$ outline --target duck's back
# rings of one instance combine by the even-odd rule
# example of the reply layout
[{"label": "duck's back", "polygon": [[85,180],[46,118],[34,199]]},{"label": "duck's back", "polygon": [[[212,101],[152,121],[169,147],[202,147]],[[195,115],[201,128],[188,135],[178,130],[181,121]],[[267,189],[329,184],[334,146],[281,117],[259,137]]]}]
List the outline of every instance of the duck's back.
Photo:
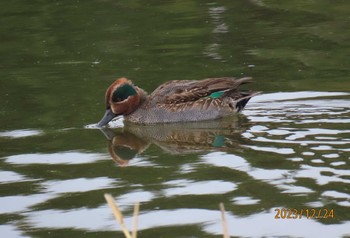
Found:
[{"label": "duck's back", "polygon": [[158,87],[142,104],[139,108],[132,113],[125,116],[125,120],[134,123],[148,124],[178,122],[195,121],[212,120],[228,116],[240,112],[252,96],[258,94],[254,92],[239,92],[238,87],[242,84],[251,82],[251,78],[244,78],[235,80],[234,78],[211,78],[198,81],[193,80],[179,81],[170,81]]}]

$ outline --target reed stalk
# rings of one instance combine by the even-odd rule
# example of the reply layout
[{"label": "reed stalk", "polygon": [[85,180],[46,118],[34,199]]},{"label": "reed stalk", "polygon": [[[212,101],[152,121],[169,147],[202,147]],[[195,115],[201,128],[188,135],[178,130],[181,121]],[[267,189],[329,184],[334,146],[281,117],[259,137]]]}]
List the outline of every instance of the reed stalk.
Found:
[{"label": "reed stalk", "polygon": [[229,235],[227,222],[225,214],[225,208],[223,203],[220,203],[219,206],[221,211],[221,215],[223,230],[223,238],[230,238]]},{"label": "reed stalk", "polygon": [[[110,194],[104,194],[105,199],[107,203],[112,210],[113,213],[116,220],[119,224],[126,238],[137,238],[138,217],[140,204],[138,201],[134,206],[133,217],[132,231],[131,235],[124,222],[123,214],[121,212],[118,206],[118,205]],[[227,220],[226,219],[225,212],[225,208],[223,203],[220,203],[219,205],[221,212],[221,216],[223,231],[223,238],[230,238],[228,230]]]},{"label": "reed stalk", "polygon": [[140,204],[138,201],[134,206],[133,221],[132,237],[133,238],[137,238],[137,231],[138,221],[138,217]]},{"label": "reed stalk", "polygon": [[111,208],[115,218],[121,227],[124,234],[126,238],[132,238],[132,237],[129,232],[126,226],[125,225],[124,221],[123,216],[117,204],[114,200],[112,196],[109,194],[104,194],[104,196],[110,208]]}]

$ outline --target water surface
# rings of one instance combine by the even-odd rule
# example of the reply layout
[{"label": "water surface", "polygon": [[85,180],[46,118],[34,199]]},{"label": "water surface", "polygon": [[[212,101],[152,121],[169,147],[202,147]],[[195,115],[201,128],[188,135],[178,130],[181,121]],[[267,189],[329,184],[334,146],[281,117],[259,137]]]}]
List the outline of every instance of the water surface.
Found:
[{"label": "water surface", "polygon": [[[348,31],[350,4],[346,1],[295,1],[291,2],[242,0],[230,2],[186,1],[119,2],[111,1],[84,2],[80,1],[0,2],[0,14],[3,23],[0,27],[1,76],[0,181],[0,233],[5,237],[121,237],[122,233],[103,197],[103,193],[110,193],[118,201],[125,216],[127,226],[131,226],[133,203],[140,201],[139,237],[222,237],[222,229],[218,203],[224,202],[231,236],[240,237],[349,237],[350,217],[350,124],[349,35]],[[121,119],[111,123],[112,128],[101,130],[88,128],[100,119],[104,110],[104,91],[114,79],[123,76],[130,78],[139,86],[150,92],[160,84],[169,80],[229,76],[252,76],[256,82],[244,88],[264,92],[251,100],[241,115],[217,121],[153,126],[124,125]],[[302,209],[334,209],[335,218],[319,219],[275,219],[276,210],[281,208]]]}]

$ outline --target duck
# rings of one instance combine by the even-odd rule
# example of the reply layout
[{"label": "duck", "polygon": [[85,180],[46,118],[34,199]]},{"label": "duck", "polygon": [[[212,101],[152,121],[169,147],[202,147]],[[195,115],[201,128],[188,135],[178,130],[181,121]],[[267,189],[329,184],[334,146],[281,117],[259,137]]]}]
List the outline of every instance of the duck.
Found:
[{"label": "duck", "polygon": [[248,91],[246,92],[239,91],[239,86],[252,82],[252,78],[246,77],[237,79],[233,77],[210,78],[199,80],[177,80],[169,81],[159,86],[150,94],[137,86],[129,79],[123,77],[115,80],[106,90],[105,97],[106,110],[104,115],[97,125],[100,128],[105,126],[116,117],[123,116],[124,122],[138,124],[176,123],[179,122],[192,122],[218,119],[236,114],[242,111],[251,98],[261,92]]}]

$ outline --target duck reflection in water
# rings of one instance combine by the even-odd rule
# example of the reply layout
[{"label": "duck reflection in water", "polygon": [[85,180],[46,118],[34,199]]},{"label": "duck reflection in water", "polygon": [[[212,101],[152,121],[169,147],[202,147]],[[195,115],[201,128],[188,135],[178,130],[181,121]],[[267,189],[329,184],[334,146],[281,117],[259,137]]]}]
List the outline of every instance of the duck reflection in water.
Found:
[{"label": "duck reflection in water", "polygon": [[174,154],[182,154],[197,153],[209,151],[225,151],[233,148],[237,149],[243,140],[240,133],[245,132],[249,125],[248,119],[243,115],[236,115],[231,117],[218,120],[195,122],[148,125],[125,124],[123,128],[110,129],[112,128],[100,128],[101,132],[105,135],[108,141],[108,150],[113,160],[121,166],[127,166],[130,160],[143,152],[152,144],[157,146],[167,153]]}]

